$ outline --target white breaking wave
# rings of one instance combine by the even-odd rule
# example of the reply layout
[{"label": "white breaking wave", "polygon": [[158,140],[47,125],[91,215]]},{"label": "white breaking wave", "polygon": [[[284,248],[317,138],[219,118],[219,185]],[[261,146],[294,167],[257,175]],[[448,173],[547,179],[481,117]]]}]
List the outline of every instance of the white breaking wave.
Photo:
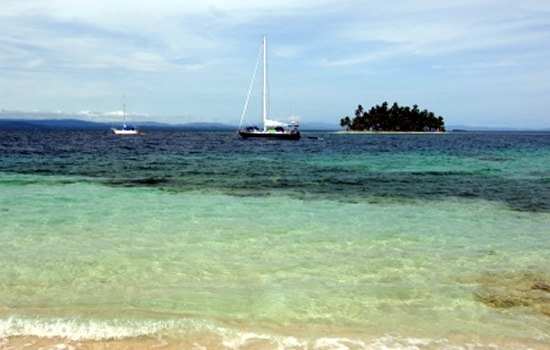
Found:
[{"label": "white breaking wave", "polygon": [[252,345],[264,344],[269,348],[281,350],[287,349],[332,350],[362,349],[369,350],[420,350],[425,349],[466,350],[490,348],[496,350],[500,348],[497,344],[452,344],[446,339],[437,339],[406,337],[393,335],[386,335],[367,339],[351,339],[343,337],[322,337],[315,339],[300,339],[296,337],[243,331],[215,326],[210,322],[190,319],[146,320],[141,321],[116,319],[112,320],[89,320],[56,318],[58,319],[22,318],[13,316],[6,319],[0,319],[0,338],[24,336],[31,336],[43,338],[61,338],[73,341],[96,341],[117,340],[147,336],[161,337],[168,333],[180,333],[182,337],[188,332],[207,331],[220,341],[223,348],[236,350],[250,347]]},{"label": "white breaking wave", "polygon": [[131,338],[141,336],[154,335],[181,326],[182,321],[170,320],[151,320],[139,322],[118,319],[106,321],[104,320],[55,319],[36,319],[12,317],[0,320],[0,337],[27,336],[32,336],[49,338],[58,337],[73,340],[99,340]]}]

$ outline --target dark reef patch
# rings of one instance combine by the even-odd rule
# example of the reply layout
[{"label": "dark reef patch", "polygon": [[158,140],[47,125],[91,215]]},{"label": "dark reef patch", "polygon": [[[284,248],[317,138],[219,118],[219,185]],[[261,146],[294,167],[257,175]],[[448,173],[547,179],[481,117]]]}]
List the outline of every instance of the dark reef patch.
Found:
[{"label": "dark reef patch", "polygon": [[550,317],[550,276],[540,273],[519,273],[489,273],[479,278],[480,287],[474,291],[474,297],[479,301],[493,308],[503,308],[526,307]]}]

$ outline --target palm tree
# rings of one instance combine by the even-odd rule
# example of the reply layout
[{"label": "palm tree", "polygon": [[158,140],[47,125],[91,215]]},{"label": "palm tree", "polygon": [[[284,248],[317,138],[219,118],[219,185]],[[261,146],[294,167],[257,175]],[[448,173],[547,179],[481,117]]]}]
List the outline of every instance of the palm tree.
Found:
[{"label": "palm tree", "polygon": [[346,130],[349,130],[351,126],[351,120],[349,116],[345,116],[347,117],[341,119],[340,122],[340,126],[346,128]]}]

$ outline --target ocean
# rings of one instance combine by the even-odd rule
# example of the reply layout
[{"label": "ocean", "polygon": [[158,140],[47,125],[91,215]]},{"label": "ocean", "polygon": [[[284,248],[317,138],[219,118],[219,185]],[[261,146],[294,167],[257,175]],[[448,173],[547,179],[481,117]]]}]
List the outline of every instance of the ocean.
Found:
[{"label": "ocean", "polygon": [[119,136],[106,131],[33,130],[0,130],[0,349],[372,349],[550,349],[550,132],[459,132],[443,134],[345,134],[307,131],[300,141],[243,140],[233,132],[151,131],[146,136]]}]

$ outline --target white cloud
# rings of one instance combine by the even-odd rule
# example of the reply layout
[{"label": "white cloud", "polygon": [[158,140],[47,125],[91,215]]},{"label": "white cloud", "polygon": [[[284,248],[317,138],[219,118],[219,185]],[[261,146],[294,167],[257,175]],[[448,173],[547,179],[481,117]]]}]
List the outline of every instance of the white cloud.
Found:
[{"label": "white cloud", "polygon": [[508,48],[516,46],[539,45],[548,33],[547,16],[532,15],[521,11],[521,6],[509,1],[463,1],[431,2],[404,1],[392,6],[382,7],[365,5],[362,12],[366,14],[363,18],[342,24],[338,34],[340,40],[356,47],[356,52],[346,58],[338,58],[326,64],[355,64],[380,59],[386,59],[390,56],[417,55],[439,55],[471,50],[488,50],[496,48]]}]

